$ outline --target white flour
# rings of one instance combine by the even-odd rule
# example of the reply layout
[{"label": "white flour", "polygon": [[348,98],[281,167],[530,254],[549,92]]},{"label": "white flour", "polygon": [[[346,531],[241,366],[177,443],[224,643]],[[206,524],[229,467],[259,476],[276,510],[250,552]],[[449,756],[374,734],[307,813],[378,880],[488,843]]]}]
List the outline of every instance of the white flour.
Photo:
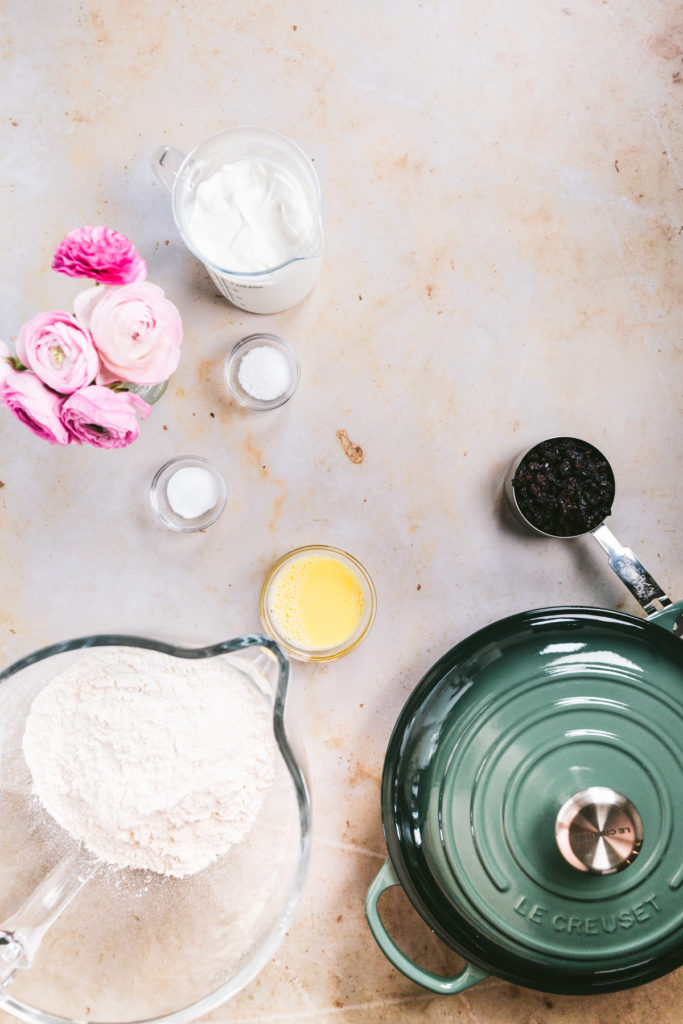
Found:
[{"label": "white flour", "polygon": [[89,654],[51,681],[34,699],[26,724],[22,746],[39,800],[57,822],[105,862],[181,877],[201,870],[247,835],[274,776],[274,744],[269,706],[237,669],[223,662],[181,660],[150,651],[115,648]]}]

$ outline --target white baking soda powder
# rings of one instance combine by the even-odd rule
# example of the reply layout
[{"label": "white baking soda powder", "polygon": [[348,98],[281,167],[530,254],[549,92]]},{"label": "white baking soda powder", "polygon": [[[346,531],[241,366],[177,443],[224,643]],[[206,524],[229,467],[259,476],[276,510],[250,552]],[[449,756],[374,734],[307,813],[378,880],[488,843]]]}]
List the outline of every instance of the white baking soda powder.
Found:
[{"label": "white baking soda powder", "polygon": [[211,472],[201,467],[185,467],[175,471],[168,481],[166,488],[166,493],[169,504],[173,511],[182,518],[189,519],[197,518],[214,508],[218,500],[219,494],[217,483]]},{"label": "white baking soda powder", "polygon": [[25,726],[23,749],[38,799],[57,823],[104,861],[122,867],[140,868],[180,878],[202,870],[247,835],[273,782],[275,753],[270,707],[239,669],[218,660],[186,660],[143,649],[110,648],[88,654],[54,679],[34,699]]}]

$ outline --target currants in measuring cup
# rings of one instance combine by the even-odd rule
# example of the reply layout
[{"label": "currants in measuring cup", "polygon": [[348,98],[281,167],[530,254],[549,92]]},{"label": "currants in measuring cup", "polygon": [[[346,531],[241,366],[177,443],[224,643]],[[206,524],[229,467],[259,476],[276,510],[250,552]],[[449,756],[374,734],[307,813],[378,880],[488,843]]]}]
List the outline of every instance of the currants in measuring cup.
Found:
[{"label": "currants in measuring cup", "polygon": [[556,437],[541,442],[526,453],[517,467],[512,483],[515,498],[520,512],[535,529],[555,537],[572,537],[591,531],[601,524],[610,513],[615,492],[614,476],[610,464],[598,449],[586,442],[572,437]]}]

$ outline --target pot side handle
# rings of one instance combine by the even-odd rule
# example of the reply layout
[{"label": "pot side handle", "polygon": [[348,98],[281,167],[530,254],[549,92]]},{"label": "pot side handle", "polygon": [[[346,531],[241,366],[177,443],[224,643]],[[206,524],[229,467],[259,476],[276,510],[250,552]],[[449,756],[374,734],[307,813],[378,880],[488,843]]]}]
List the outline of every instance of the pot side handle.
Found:
[{"label": "pot side handle", "polygon": [[395,943],[387,931],[379,915],[378,904],[379,898],[386,889],[401,885],[388,858],[369,888],[365,903],[365,911],[368,924],[375,940],[386,957],[397,969],[412,981],[437,994],[446,995],[456,994],[484,979],[488,974],[473,964],[467,963],[462,971],[454,977],[444,978],[418,966]]}]

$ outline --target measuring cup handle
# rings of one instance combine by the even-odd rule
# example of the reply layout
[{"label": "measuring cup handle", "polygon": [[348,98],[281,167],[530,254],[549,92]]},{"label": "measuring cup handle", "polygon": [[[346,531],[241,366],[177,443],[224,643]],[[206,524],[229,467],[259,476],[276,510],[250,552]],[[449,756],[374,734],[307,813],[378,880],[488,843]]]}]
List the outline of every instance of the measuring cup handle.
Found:
[{"label": "measuring cup handle", "polygon": [[151,165],[156,175],[163,185],[171,192],[176,178],[181,166],[185,159],[185,155],[172,147],[168,146],[159,146],[151,157]]},{"label": "measuring cup handle", "polygon": [[44,935],[72,900],[100,869],[103,863],[87,852],[79,850],[59,862],[41,881],[18,910],[0,924],[0,990],[8,985],[18,970],[30,967]]},{"label": "measuring cup handle", "polygon": [[671,604],[671,600],[644,567],[631,550],[620,545],[616,538],[603,523],[591,532],[608,556],[610,566],[643,608],[648,615]]}]

